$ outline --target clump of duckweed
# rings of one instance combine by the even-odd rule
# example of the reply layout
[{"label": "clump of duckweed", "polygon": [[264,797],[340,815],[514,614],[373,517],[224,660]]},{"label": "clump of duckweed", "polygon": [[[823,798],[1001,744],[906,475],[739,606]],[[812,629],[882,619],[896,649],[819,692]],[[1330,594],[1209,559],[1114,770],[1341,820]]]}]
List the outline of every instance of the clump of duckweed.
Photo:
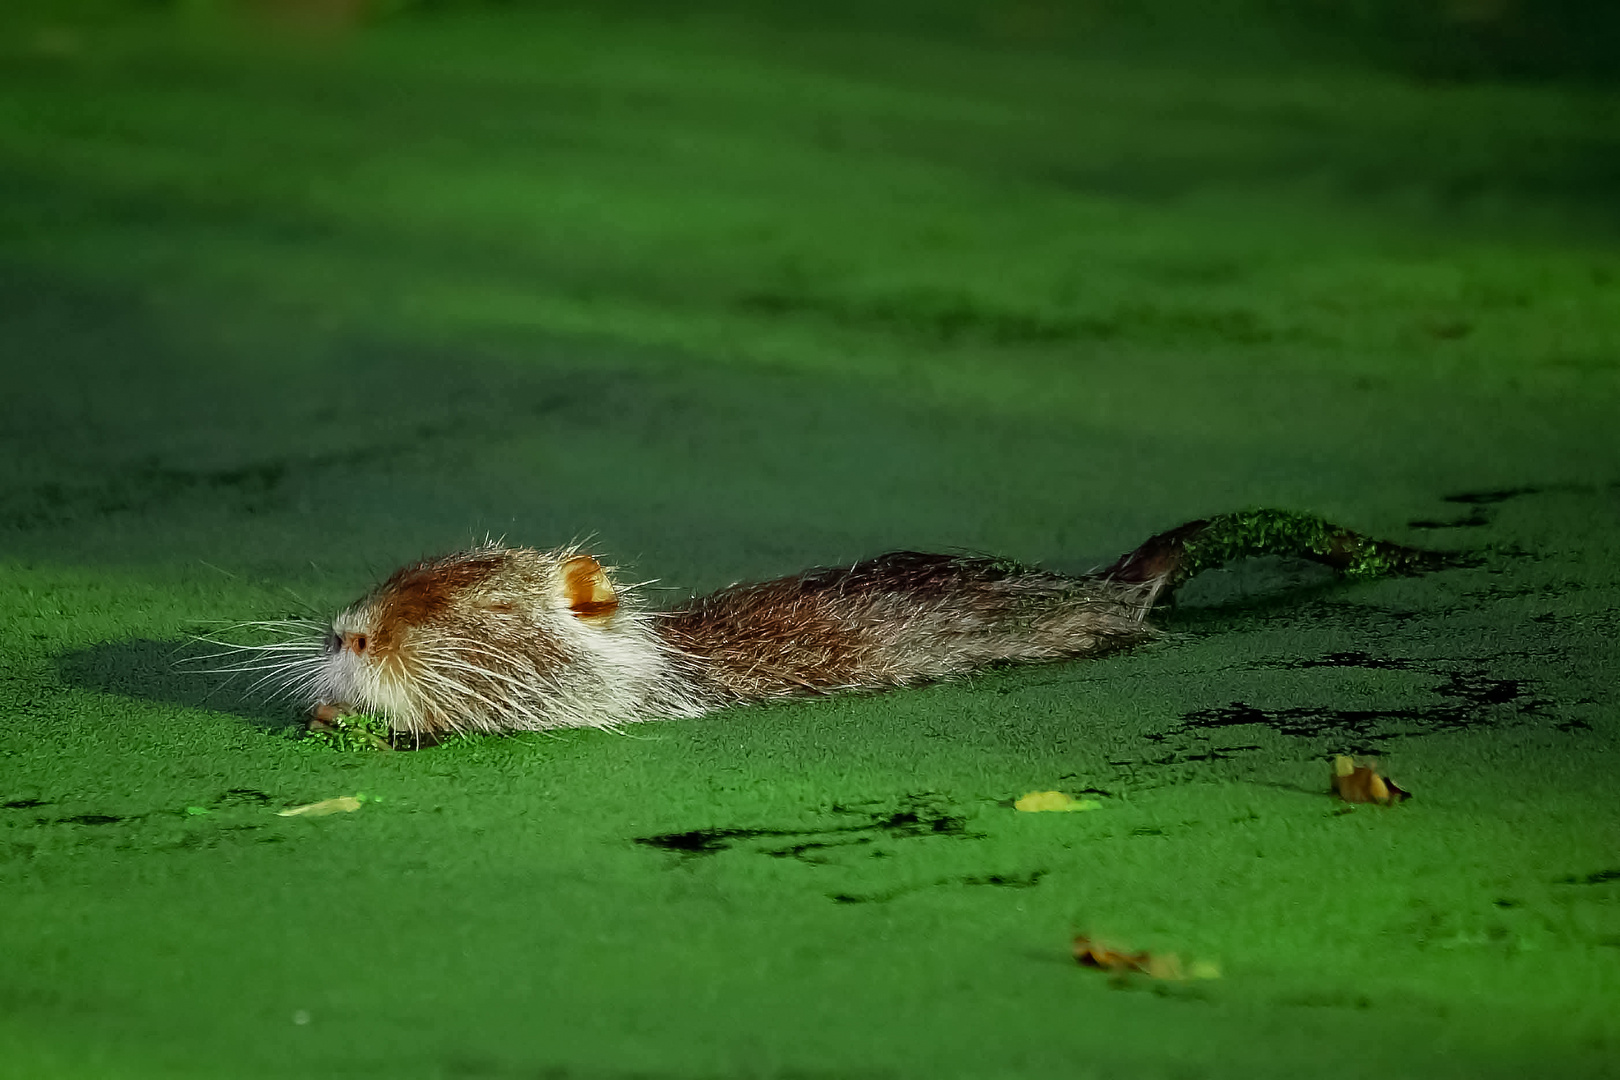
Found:
[{"label": "clump of duckweed", "polygon": [[310,745],[322,745],[331,749],[346,752],[393,749],[391,729],[383,719],[366,714],[353,714],[335,717],[308,731],[303,741]]}]

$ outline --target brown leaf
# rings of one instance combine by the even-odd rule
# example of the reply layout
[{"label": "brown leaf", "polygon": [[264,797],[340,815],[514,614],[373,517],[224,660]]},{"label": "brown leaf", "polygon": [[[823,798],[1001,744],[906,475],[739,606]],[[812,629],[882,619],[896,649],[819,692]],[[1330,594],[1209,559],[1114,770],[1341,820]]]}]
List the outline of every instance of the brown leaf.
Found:
[{"label": "brown leaf", "polygon": [[1381,805],[1392,805],[1411,796],[1406,792],[1379,774],[1375,765],[1358,764],[1349,756],[1337,755],[1334,760],[1332,791],[1345,801],[1352,803],[1375,803]]},{"label": "brown leaf", "polygon": [[1077,962],[1084,966],[1097,968],[1114,973],[1136,972],[1148,974],[1152,955],[1145,951],[1126,953],[1096,941],[1085,935],[1077,935],[1073,942],[1073,953]]},{"label": "brown leaf", "polygon": [[1104,970],[1115,976],[1139,974],[1158,980],[1179,982],[1195,979],[1219,978],[1220,974],[1219,966],[1212,962],[1196,962],[1186,967],[1176,953],[1155,954],[1146,951],[1126,952],[1100,942],[1087,935],[1077,935],[1073,941],[1073,955],[1080,965]]}]

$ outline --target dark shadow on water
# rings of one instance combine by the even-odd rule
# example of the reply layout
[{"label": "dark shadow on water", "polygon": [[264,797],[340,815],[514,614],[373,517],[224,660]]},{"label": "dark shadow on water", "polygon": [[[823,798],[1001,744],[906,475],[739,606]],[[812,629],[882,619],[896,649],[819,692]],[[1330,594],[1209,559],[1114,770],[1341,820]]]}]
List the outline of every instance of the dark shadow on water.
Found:
[{"label": "dark shadow on water", "polygon": [[[711,856],[736,848],[776,859],[794,859],[813,866],[848,865],[851,859],[891,858],[905,845],[941,839],[976,841],[986,839],[988,834],[971,830],[966,820],[935,793],[916,793],[899,801],[831,806],[829,822],[820,826],[792,826],[738,825],[703,828],[634,838],[635,843],[680,855],[683,863],[694,857]],[[993,872],[915,881],[892,888],[864,893],[841,891],[826,894],[836,904],[885,903],[922,890],[940,887],[985,887],[1001,889],[1029,889],[1037,887],[1048,871],[1042,867],[1019,873]]]},{"label": "dark shadow on water", "polygon": [[[870,845],[880,840],[946,837],[962,839],[980,839],[983,835],[967,830],[965,818],[950,812],[937,797],[925,794],[908,796],[900,805],[848,806],[836,805],[831,809],[838,822],[817,828],[743,826],[706,828],[635,838],[636,843],[690,857],[713,855],[746,842],[763,839],[769,842],[755,847],[757,852],[775,858],[793,858],[812,863],[824,863],[827,849]],[[784,845],[776,842],[784,839],[800,841]]]},{"label": "dark shadow on water", "polygon": [[233,714],[265,730],[289,728],[304,722],[295,703],[271,700],[268,694],[249,689],[253,678],[244,674],[226,674],[210,668],[202,658],[213,648],[203,643],[137,639],[103,644],[64,654],[56,659],[57,672],[64,682],[76,687],[143,700]]},{"label": "dark shadow on water", "polygon": [[1338,590],[1343,581],[1333,569],[1301,559],[1265,556],[1241,559],[1191,579],[1165,605],[1169,610],[1160,614],[1181,625],[1206,623],[1219,624],[1237,614],[1252,614],[1276,607],[1293,607],[1305,600]]}]

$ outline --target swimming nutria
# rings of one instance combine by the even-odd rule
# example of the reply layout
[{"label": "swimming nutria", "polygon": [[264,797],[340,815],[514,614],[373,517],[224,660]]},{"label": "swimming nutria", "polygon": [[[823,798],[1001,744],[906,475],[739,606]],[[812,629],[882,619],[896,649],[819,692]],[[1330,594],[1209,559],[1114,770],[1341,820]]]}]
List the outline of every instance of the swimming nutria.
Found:
[{"label": "swimming nutria", "polygon": [[961,675],[996,662],[1035,662],[1102,652],[1153,635],[1146,618],[1155,601],[1204,569],[1250,554],[1303,556],[1357,577],[1415,568],[1428,553],[1364,537],[1309,515],[1260,510],[1196,521],[1152,538],[1107,568],[1077,578],[983,556],[894,552],[845,567],[816,569],[764,583],[734,585],[667,610],[649,610],[595,558],[574,547],[549,552],[491,544],[406,566],[315,633],[260,649],[257,660],[242,667],[308,700],[318,721],[353,711],[382,717],[394,732],[429,739],[452,733],[610,727],[636,721],[696,716],[735,704],[847,690],[879,690]]}]

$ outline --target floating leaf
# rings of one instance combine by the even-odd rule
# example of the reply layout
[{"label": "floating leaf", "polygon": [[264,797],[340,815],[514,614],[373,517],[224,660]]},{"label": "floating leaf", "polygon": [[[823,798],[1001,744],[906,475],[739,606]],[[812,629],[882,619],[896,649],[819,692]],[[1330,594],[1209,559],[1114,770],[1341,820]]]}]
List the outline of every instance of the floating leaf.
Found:
[{"label": "floating leaf", "polygon": [[1220,978],[1220,970],[1218,965],[1210,961],[1199,961],[1184,966],[1178,955],[1174,953],[1127,952],[1102,943],[1086,935],[1077,935],[1073,942],[1073,954],[1077,962],[1083,966],[1104,970],[1116,976],[1138,974],[1164,981],[1182,981]]},{"label": "floating leaf", "polygon": [[324,816],[339,813],[355,812],[362,807],[364,796],[341,796],[283,810],[278,812],[278,816]]},{"label": "floating leaf", "polygon": [[1057,811],[1062,812],[1097,810],[1102,805],[1099,801],[1090,799],[1076,799],[1061,791],[1039,791],[1028,793],[1015,801],[1014,806],[1018,811],[1031,812]]},{"label": "floating leaf", "polygon": [[1334,758],[1332,789],[1343,801],[1354,803],[1375,803],[1381,805],[1391,805],[1409,797],[1408,793],[1380,775],[1374,765],[1357,764],[1351,757],[1339,755]]},{"label": "floating leaf", "polygon": [[1086,935],[1077,935],[1073,942],[1073,953],[1077,962],[1084,966],[1097,968],[1115,973],[1137,972],[1146,974],[1151,955],[1146,952],[1124,952],[1094,940]]}]

